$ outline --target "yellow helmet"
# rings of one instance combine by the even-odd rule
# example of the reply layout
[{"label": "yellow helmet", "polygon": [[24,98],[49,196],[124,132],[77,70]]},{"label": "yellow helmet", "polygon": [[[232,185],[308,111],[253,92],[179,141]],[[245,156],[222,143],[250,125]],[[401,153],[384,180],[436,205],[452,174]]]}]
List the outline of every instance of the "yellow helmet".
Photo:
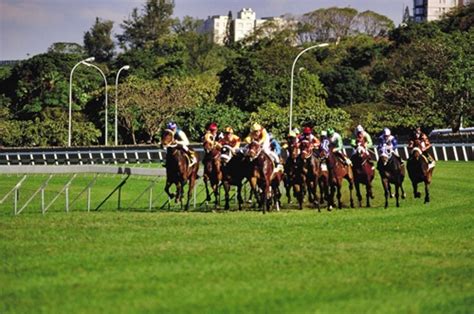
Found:
[{"label": "yellow helmet", "polygon": [[251,131],[254,132],[262,130],[262,126],[260,124],[256,123],[254,123],[251,128]]},{"label": "yellow helmet", "polygon": [[233,134],[234,133],[234,129],[233,131],[232,127],[226,127],[224,131],[224,133],[228,133]]},{"label": "yellow helmet", "polygon": [[292,130],[292,131],[289,132],[288,137],[292,137],[293,138],[297,137],[297,133],[296,132]]}]

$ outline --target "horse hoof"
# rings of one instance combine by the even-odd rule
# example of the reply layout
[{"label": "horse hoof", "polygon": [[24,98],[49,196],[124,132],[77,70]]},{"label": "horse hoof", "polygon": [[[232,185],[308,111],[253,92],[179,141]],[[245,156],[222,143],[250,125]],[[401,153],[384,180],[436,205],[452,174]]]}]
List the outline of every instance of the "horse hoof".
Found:
[{"label": "horse hoof", "polygon": [[392,194],[390,194],[390,198],[393,198],[395,196],[392,192]]},{"label": "horse hoof", "polygon": [[403,199],[407,198],[406,197],[406,193],[403,193],[401,197]]}]

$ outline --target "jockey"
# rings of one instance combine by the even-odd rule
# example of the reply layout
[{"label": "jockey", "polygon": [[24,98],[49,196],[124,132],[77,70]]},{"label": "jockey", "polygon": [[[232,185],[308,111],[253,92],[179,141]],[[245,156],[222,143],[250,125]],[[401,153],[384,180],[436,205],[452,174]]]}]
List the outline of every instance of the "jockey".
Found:
[{"label": "jockey", "polygon": [[283,144],[283,148],[288,150],[290,147],[294,145],[298,146],[299,144],[298,135],[294,130],[296,129],[292,129],[288,134],[286,139],[286,143]]},{"label": "jockey", "polygon": [[[360,146],[364,149],[367,154],[369,153],[368,149],[373,147],[373,143],[371,137],[364,129],[361,125],[358,125],[354,131],[354,135],[351,141],[351,146],[355,148],[359,147]],[[355,149],[353,155],[356,151]]]},{"label": "jockey", "polygon": [[275,164],[276,169],[279,165],[279,155],[277,155],[275,151],[272,151],[271,146],[271,139],[269,134],[259,123],[254,123],[251,128],[250,134],[245,138],[245,142],[249,144],[253,141],[255,141],[259,143],[263,149],[263,150],[272,160]]},{"label": "jockey", "polygon": [[352,163],[348,157],[344,154],[343,149],[343,141],[341,135],[338,133],[332,128],[328,128],[327,132],[329,139],[330,149],[338,156],[339,156],[346,165],[351,165]]},{"label": "jockey", "polygon": [[396,156],[400,161],[402,163],[404,162],[403,161],[396,151],[398,144],[397,140],[391,133],[390,129],[384,127],[382,135],[379,138],[378,149],[381,156],[385,156],[388,157],[392,154]]},{"label": "jockey", "polygon": [[420,127],[417,127],[415,131],[411,137],[409,141],[408,148],[412,149],[416,147],[420,149],[422,153],[422,155],[426,157],[429,163],[430,168],[434,167],[435,163],[433,158],[432,157],[428,152],[429,148],[431,148],[431,144],[428,137],[425,133],[422,132]]},{"label": "jockey", "polygon": [[213,121],[208,127],[206,132],[204,136],[203,137],[203,145],[206,152],[207,153],[209,153],[212,149],[221,147],[220,146],[217,136],[218,128],[217,124]]},{"label": "jockey", "polygon": [[194,157],[194,152],[189,149],[188,147],[190,143],[188,138],[184,131],[179,128],[175,122],[168,122],[166,128],[173,132],[175,141],[186,153],[190,159],[191,162],[189,166],[192,166],[197,160],[195,156]]},{"label": "jockey", "polygon": [[233,129],[230,127],[226,127],[224,131],[224,137],[219,140],[219,144],[222,146],[228,145],[232,150],[232,154],[235,154],[237,149],[241,146],[240,145],[241,141],[239,136],[235,135]]},{"label": "jockey", "polygon": [[308,141],[310,144],[311,149],[319,149],[320,143],[319,139],[315,136],[312,133],[312,128],[308,126],[303,128],[303,134],[299,136],[299,142]]},{"label": "jockey", "polygon": [[320,152],[321,150],[324,151],[326,154],[326,156],[329,152],[329,148],[330,142],[328,136],[327,136],[328,134],[326,130],[322,130],[321,133],[321,139]]}]

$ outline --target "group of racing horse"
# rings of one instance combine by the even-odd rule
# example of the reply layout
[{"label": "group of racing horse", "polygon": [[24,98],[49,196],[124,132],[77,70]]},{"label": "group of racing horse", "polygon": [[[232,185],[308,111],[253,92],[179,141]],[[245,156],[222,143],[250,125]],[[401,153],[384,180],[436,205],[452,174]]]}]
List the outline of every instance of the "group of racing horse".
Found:
[{"label": "group of racing horse", "polygon": [[[275,154],[270,143],[271,137],[259,124],[254,124],[249,135],[245,141],[247,145],[240,149],[240,139],[234,135],[231,128],[226,128],[225,137],[234,141],[218,140],[216,123],[212,123],[208,128],[203,143],[205,154],[202,162],[204,166],[203,177],[206,189],[206,201],[211,201],[211,195],[214,194],[214,208],[220,208],[220,187],[224,187],[226,211],[230,208],[230,193],[232,185],[237,187],[236,197],[239,211],[243,208],[242,186],[248,182],[250,186],[250,198],[255,197],[256,202],[263,213],[273,209],[280,210],[281,202],[280,185],[284,185],[289,204],[294,196],[301,210],[307,194],[309,203],[320,211],[322,203],[330,210],[336,205],[334,199],[337,198],[337,207],[342,209],[341,194],[343,180],[347,181],[349,185],[350,206],[354,208],[353,189],[355,185],[358,206],[362,207],[361,185],[366,185],[366,206],[370,208],[370,199],[373,199],[372,184],[376,168],[380,175],[385,195],[385,208],[387,208],[389,198],[395,197],[397,208],[399,204],[399,198],[405,198],[403,183],[406,167],[413,186],[415,199],[421,197],[421,193],[417,190],[418,183],[425,183],[425,203],[430,201],[429,188],[432,176],[434,163],[427,153],[422,138],[416,139],[410,143],[411,150],[410,157],[405,163],[398,155],[393,147],[387,148],[387,144],[379,145],[380,156],[375,167],[372,157],[373,153],[359,135],[350,159],[337,149],[336,144],[327,139],[310,140],[306,137],[291,136],[291,131],[287,140],[285,161]],[[166,150],[166,181],[165,190],[170,199],[175,199],[187,211],[198,176],[199,164],[198,155],[181,140],[179,133],[186,138],[182,131],[174,124],[169,124],[162,134],[161,144]],[[183,203],[184,187],[188,183],[187,199]],[[171,185],[176,185],[176,192],[171,194],[170,189]],[[396,189],[394,194],[391,190],[391,184]]]}]

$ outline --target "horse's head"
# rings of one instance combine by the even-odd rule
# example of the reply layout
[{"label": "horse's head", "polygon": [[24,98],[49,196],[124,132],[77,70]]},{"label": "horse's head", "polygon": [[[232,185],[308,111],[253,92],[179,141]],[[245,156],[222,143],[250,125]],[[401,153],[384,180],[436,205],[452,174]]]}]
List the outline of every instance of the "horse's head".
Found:
[{"label": "horse's head", "polygon": [[229,162],[233,156],[233,149],[228,145],[223,145],[221,148],[220,153],[221,151],[221,160],[223,164],[225,164]]},{"label": "horse's head", "polygon": [[262,150],[262,146],[257,142],[256,141],[252,141],[247,147],[247,149],[246,156],[249,157],[250,160],[253,160],[257,158],[260,154]]},{"label": "horse's head", "polygon": [[300,153],[300,150],[297,144],[295,142],[295,144],[290,146],[289,149],[289,155],[292,160],[296,160],[298,157]]},{"label": "horse's head", "polygon": [[312,153],[312,149],[311,145],[309,141],[302,141],[300,145],[301,153],[301,155],[303,159],[307,159],[307,158],[311,157]]},{"label": "horse's head", "polygon": [[411,156],[412,154],[413,159],[418,160],[422,154],[422,152],[420,148],[416,146],[415,146],[412,151]]},{"label": "horse's head", "polygon": [[176,145],[176,143],[174,137],[174,133],[173,131],[169,129],[165,129],[162,134],[161,139],[161,145],[163,148],[172,147]]}]

